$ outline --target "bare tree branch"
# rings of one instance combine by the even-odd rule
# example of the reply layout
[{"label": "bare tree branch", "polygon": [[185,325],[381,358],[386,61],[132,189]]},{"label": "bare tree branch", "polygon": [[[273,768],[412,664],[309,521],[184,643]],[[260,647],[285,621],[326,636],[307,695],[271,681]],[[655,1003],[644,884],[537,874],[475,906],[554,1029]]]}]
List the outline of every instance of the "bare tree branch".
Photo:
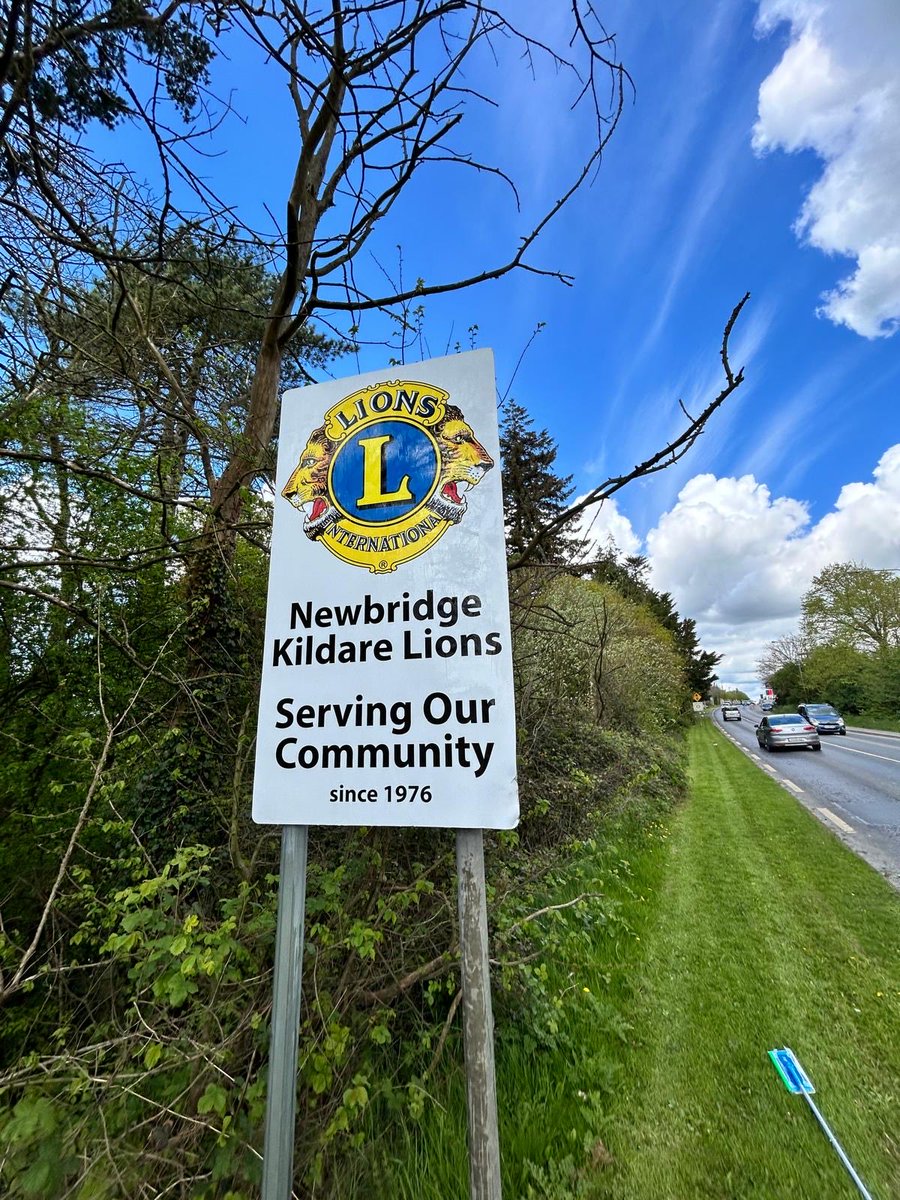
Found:
[{"label": "bare tree branch", "polygon": [[518,557],[509,564],[510,570],[516,570],[528,565],[545,538],[570,523],[589,507],[610,498],[635,479],[645,477],[671,466],[683,457],[703,433],[710,418],[745,379],[743,366],[735,374],[731,367],[728,354],[728,343],[735,324],[750,295],[748,291],[733,309],[725,328],[720,352],[727,383],[680,435],[624,475],[607,479],[540,529]]}]

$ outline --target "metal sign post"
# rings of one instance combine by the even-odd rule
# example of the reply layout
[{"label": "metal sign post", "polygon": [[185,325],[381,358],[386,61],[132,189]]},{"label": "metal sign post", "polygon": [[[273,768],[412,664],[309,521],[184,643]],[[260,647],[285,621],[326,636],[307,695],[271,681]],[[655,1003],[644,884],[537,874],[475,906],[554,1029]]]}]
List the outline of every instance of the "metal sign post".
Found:
[{"label": "metal sign post", "polygon": [[271,1026],[262,1188],[262,1200],[290,1200],[292,1193],[293,1155],[295,1127],[298,1049],[301,999],[307,865],[308,831],[307,826],[285,825],[282,833]]}]

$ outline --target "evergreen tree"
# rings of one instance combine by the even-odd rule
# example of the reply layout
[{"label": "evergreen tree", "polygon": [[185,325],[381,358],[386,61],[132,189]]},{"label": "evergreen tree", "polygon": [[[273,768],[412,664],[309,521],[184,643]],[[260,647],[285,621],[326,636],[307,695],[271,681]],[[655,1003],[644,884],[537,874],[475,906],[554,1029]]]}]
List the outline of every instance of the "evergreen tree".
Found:
[{"label": "evergreen tree", "polygon": [[675,643],[685,662],[688,685],[692,691],[704,696],[708,696],[713,683],[718,677],[715,673],[715,668],[721,661],[724,656],[720,653],[700,650],[696,628],[696,622],[689,617],[679,621],[675,633]]},{"label": "evergreen tree", "polygon": [[541,531],[566,509],[568,500],[573,491],[571,476],[561,477],[554,470],[558,447],[546,428],[537,432],[533,427],[533,421],[524,407],[510,400],[506,406],[500,422],[500,438],[507,552],[511,558],[517,557],[540,535],[540,540],[534,559],[541,563],[563,563],[571,559],[572,535],[563,528],[541,535]]}]

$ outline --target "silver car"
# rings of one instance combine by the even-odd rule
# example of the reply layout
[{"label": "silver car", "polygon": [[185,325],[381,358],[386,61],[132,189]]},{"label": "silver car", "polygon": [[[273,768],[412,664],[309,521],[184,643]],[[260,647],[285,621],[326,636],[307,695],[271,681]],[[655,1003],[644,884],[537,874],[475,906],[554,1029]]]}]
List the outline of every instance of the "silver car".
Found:
[{"label": "silver car", "polygon": [[770,751],[780,748],[810,748],[816,751],[821,751],[821,743],[818,730],[799,714],[771,714],[764,717],[756,729],[756,735],[760,747]]}]

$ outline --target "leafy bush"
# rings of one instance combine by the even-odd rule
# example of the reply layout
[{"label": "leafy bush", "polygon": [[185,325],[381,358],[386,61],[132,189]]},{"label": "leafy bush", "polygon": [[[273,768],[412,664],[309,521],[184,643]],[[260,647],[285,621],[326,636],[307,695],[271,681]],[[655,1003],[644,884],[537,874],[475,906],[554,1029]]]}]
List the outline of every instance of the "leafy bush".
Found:
[{"label": "leafy bush", "polygon": [[[277,889],[277,842],[247,818],[253,709],[248,640],[259,636],[258,595],[251,589],[247,617],[237,614],[224,651],[232,672],[180,683],[175,699],[154,676],[150,705],[103,750],[103,711],[82,697],[83,722],[30,751],[23,741],[3,783],[9,794],[32,790],[41,803],[8,819],[17,839],[5,861],[12,868],[17,853],[40,867],[33,879],[21,880],[0,952],[8,1066],[0,1076],[0,1179],[7,1194],[45,1199],[166,1196],[174,1200],[242,1200],[259,1192]],[[572,896],[565,922],[540,899],[562,864],[600,844],[612,814],[652,812],[676,796],[682,779],[679,727],[683,717],[684,677],[670,636],[643,607],[606,586],[560,576],[536,587],[516,609],[515,653],[522,820],[519,829],[486,838],[498,1036],[536,1047],[558,1043],[563,996],[545,964],[561,964],[598,928],[629,937],[616,906],[595,895]],[[453,833],[428,830],[319,829],[311,831],[298,1092],[296,1175],[311,1196],[377,1195],[376,1167],[394,1124],[412,1128],[430,1102],[433,1080],[458,1058],[459,989]],[[22,962],[42,911],[48,914],[47,935],[18,985],[4,992]],[[73,819],[96,788],[68,860],[64,858]],[[597,1019],[615,1036],[621,1016],[597,999]],[[236,740],[222,736],[220,721],[242,731]]]}]

